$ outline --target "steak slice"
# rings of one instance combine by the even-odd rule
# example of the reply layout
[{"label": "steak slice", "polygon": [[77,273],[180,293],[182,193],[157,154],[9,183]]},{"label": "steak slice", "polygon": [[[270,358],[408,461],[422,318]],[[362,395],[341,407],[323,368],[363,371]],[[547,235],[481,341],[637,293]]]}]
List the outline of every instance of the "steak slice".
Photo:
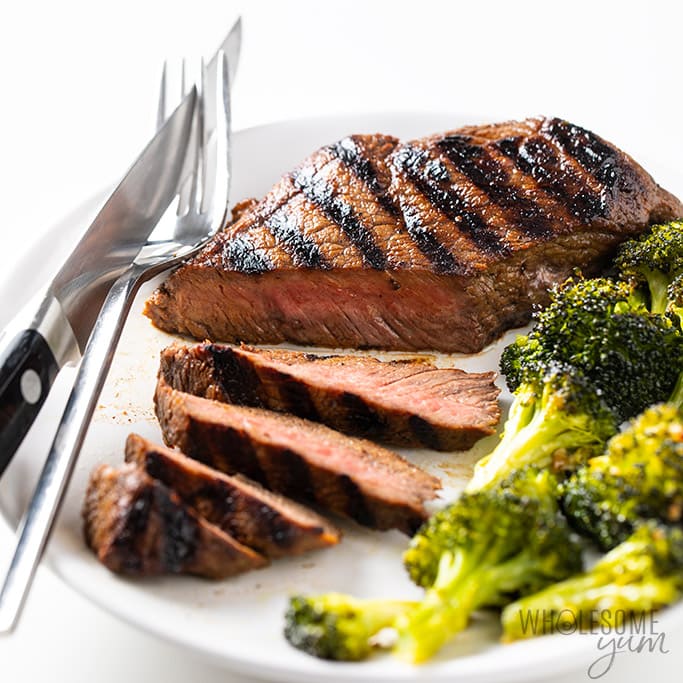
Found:
[{"label": "steak slice", "polygon": [[173,390],[160,376],[155,395],[156,413],[162,428],[164,439],[169,446],[175,446],[188,455],[229,474],[241,473],[278,493],[312,503],[372,528],[381,529],[397,528],[409,534],[414,532],[427,517],[425,502],[434,498],[441,485],[440,481],[392,452],[368,441],[344,435],[318,423],[261,409],[224,404]]},{"label": "steak slice", "polygon": [[139,576],[185,573],[218,579],[265,566],[269,563],[263,556],[243,545],[201,517],[181,501],[177,495],[163,484],[153,479],[135,464],[126,464],[117,469],[107,465],[101,465],[93,471],[86,494],[83,511],[85,541],[105,566],[114,572]]},{"label": "steak slice", "polygon": [[181,499],[201,516],[237,540],[271,559],[304,553],[311,550],[330,546],[340,542],[341,532],[320,515],[305,507],[270,491],[240,475],[228,476],[178,452],[153,443],[136,434],[130,434],[126,443],[126,461],[138,464],[152,477],[160,481],[178,494]]},{"label": "steak slice", "polygon": [[467,373],[458,369],[442,369],[423,361],[412,360],[383,362],[373,358],[353,356],[319,356],[291,351],[258,349],[245,346],[239,348],[215,344],[199,344],[194,346],[172,345],[161,352],[160,372],[166,382],[175,389],[214,400],[287,412],[322,423],[346,433],[377,439],[397,445],[423,447],[447,451],[468,449],[479,439],[493,433],[500,417],[494,373]]},{"label": "steak slice", "polygon": [[683,216],[683,206],[628,155],[587,130],[557,118],[542,118],[465,128],[405,143],[386,135],[353,135],[316,151],[292,172],[285,175],[261,201],[242,205],[233,223],[217,234],[204,249],[169,276],[148,301],[144,312],[163,330],[216,341],[313,344],[318,346],[477,352],[507,329],[528,322],[534,306],[547,304],[549,286],[565,280],[578,266],[589,276],[601,270],[621,242],[644,231],[649,224]]}]

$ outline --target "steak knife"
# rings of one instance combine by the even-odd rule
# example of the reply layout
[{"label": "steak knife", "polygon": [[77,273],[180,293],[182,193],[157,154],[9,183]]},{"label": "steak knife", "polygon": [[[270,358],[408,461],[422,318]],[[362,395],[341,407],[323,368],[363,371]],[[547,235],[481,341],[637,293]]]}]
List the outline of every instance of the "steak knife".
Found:
[{"label": "steak knife", "polygon": [[[177,153],[186,148],[196,99],[188,96],[158,133],[121,182],[48,287],[37,294],[10,323],[0,335],[0,477],[7,467],[39,412],[60,369],[70,362],[78,360],[85,347],[109,288],[131,263],[170,203],[188,166],[183,167],[184,154]],[[238,18],[209,64],[223,51],[227,57],[231,82],[238,62],[241,40],[241,23]]]},{"label": "steak knife", "polygon": [[174,197],[180,180],[197,99],[195,93],[182,102],[132,166],[47,288],[36,296],[10,323],[0,338],[0,474],[5,470],[39,411],[60,368],[77,357],[84,349],[102,304],[112,284],[133,260]]}]

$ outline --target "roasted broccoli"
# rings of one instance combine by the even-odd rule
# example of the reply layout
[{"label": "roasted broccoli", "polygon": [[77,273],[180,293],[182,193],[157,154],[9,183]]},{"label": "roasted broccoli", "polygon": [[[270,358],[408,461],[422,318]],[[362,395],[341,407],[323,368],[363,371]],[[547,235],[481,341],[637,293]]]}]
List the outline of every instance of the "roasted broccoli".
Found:
[{"label": "roasted broccoli", "polygon": [[413,581],[427,589],[424,598],[417,607],[399,616],[395,622],[398,638],[394,651],[399,657],[414,663],[425,661],[457,633],[465,628],[473,611],[483,607],[502,606],[519,596],[535,592],[544,586],[569,576],[581,570],[581,545],[559,510],[557,500],[557,482],[549,471],[528,467],[521,470],[497,487],[463,495],[456,502],[433,516],[415,536],[404,556],[404,562]]},{"label": "roasted broccoli", "polygon": [[367,658],[373,649],[372,637],[384,628],[391,627],[398,616],[417,604],[410,601],[372,599],[359,599],[339,593],[329,593],[315,596],[293,596],[290,600],[285,616],[284,636],[293,646],[311,655],[325,659],[345,661],[357,661]]},{"label": "roasted broccoli", "polygon": [[632,532],[638,522],[643,519],[656,519],[668,523],[679,523],[683,518],[683,413],[672,404],[659,404],[650,408],[633,420],[624,431],[614,436],[608,443],[605,454],[591,459],[562,485],[562,506],[570,521],[584,534],[590,537],[604,550],[609,550],[626,539]]},{"label": "roasted broccoli", "polygon": [[651,314],[634,297],[632,284],[602,278],[576,280],[571,279],[552,291],[550,305],[538,314],[535,328],[527,335],[520,336],[503,351],[500,366],[511,391],[515,391],[538,365],[552,361],[567,363],[579,369],[598,390],[603,399],[615,412],[620,421],[630,418],[654,403],[666,400],[673,388],[681,367],[683,336],[678,328],[663,316]]},{"label": "roasted broccoli", "polygon": [[676,290],[669,290],[672,281],[683,272],[683,222],[673,220],[672,222],[653,226],[646,234],[637,239],[630,240],[621,245],[615,260],[615,265],[621,277],[637,286],[637,292],[639,296],[652,313],[665,314],[672,303],[671,296]]},{"label": "roasted broccoli", "polygon": [[587,627],[596,622],[606,626],[619,626],[630,617],[651,611],[672,603],[680,598],[683,590],[683,529],[650,522],[639,527],[632,535],[602,558],[590,571],[550,586],[535,594],[523,598],[505,607],[501,615],[505,640],[514,640],[552,632]]},{"label": "roasted broccoli", "polygon": [[539,372],[530,372],[527,379],[517,386],[500,442],[492,452],[477,462],[467,490],[473,491],[495,484],[520,467],[531,464],[541,467],[556,466],[570,468],[603,451],[605,442],[616,432],[618,425],[617,417],[603,401],[598,390],[575,368],[563,364],[538,362],[533,369]]}]

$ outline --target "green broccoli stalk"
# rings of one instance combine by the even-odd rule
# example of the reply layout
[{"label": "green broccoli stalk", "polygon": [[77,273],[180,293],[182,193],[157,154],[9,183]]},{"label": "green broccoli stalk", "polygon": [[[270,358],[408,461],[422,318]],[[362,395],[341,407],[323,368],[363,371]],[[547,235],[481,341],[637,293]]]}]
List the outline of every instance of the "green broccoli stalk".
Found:
[{"label": "green broccoli stalk", "polygon": [[405,565],[412,579],[418,584],[427,588],[424,598],[417,607],[399,616],[395,623],[399,637],[393,651],[399,657],[412,663],[424,662],[466,626],[472,613],[479,608],[503,606],[518,596],[532,593],[549,584],[567,577],[581,569],[581,545],[559,510],[557,502],[557,482],[551,473],[527,466],[496,488],[465,494],[453,504],[433,516],[415,536],[404,556]]},{"label": "green broccoli stalk", "polygon": [[[668,288],[668,314],[675,322],[679,328],[683,328],[683,275],[678,275],[671,283]],[[683,408],[683,358],[679,360],[680,372],[673,390],[668,401],[680,408]]]},{"label": "green broccoli stalk", "polygon": [[371,639],[382,629],[392,626],[399,615],[414,607],[417,603],[409,601],[373,599],[360,599],[338,593],[330,593],[316,596],[291,596],[285,616],[284,636],[293,646],[315,657],[332,660],[349,661],[357,661],[367,658],[375,645]]},{"label": "green broccoli stalk", "polygon": [[668,300],[667,307],[667,312],[675,321],[679,328],[683,328],[683,274],[674,278],[667,288],[667,296]]},{"label": "green broccoli stalk", "polygon": [[638,303],[632,284],[599,278],[584,280],[569,280],[551,292],[551,304],[538,314],[535,328],[527,335],[520,336],[504,350],[501,359],[501,368],[510,389],[513,393],[538,366],[551,361],[566,363],[580,370],[599,392],[602,398],[622,421],[634,416],[650,405],[668,399],[680,370],[683,351],[683,334],[663,316],[651,314]]},{"label": "green broccoli stalk", "polygon": [[668,223],[653,226],[646,234],[637,239],[630,240],[621,245],[615,260],[615,265],[621,278],[637,286],[639,295],[652,313],[663,314],[668,310],[672,302],[669,287],[673,280],[683,272],[683,221],[673,221]]},{"label": "green broccoli stalk", "polygon": [[677,381],[671,394],[667,402],[679,409],[683,408],[683,371],[678,375]]},{"label": "green broccoli stalk", "polygon": [[596,621],[607,626],[619,626],[627,617],[649,612],[672,603],[681,597],[683,586],[683,529],[650,522],[639,527],[632,535],[606,555],[588,572],[550,586],[535,594],[523,598],[505,607],[502,613],[504,639],[510,641],[560,630],[565,626],[586,628]]},{"label": "green broccoli stalk", "polygon": [[533,464],[538,467],[547,467],[561,462],[566,467],[571,461],[582,463],[590,457],[602,452],[605,442],[617,431],[618,423],[615,415],[604,403],[597,389],[588,382],[579,370],[559,363],[539,363],[533,368],[539,370],[538,374],[533,373],[517,387],[500,442],[492,452],[476,463],[473,476],[466,489],[470,492],[494,485],[522,466]]},{"label": "green broccoli stalk", "polygon": [[631,422],[626,429],[610,440],[603,455],[593,458],[561,485],[562,495],[562,506],[571,523],[582,533],[590,537],[604,550],[608,550],[627,539],[641,519],[655,519],[667,523],[680,523],[683,518],[683,413],[672,404],[660,404],[649,408]]}]

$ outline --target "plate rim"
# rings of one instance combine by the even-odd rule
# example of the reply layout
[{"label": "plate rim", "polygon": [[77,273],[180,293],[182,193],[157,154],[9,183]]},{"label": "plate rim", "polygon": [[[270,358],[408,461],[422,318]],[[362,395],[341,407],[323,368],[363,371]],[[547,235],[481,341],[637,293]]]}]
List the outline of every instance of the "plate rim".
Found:
[{"label": "plate rim", "polygon": [[[297,667],[294,659],[287,669],[260,661],[256,668],[253,659],[217,652],[199,642],[178,639],[176,630],[160,628],[143,609],[141,616],[114,601],[108,601],[96,592],[95,587],[89,584],[79,585],[54,563],[49,550],[43,567],[47,568],[69,587],[77,591],[91,602],[129,624],[168,642],[185,647],[235,672],[289,681],[320,680],[340,681],[353,679],[359,681],[396,680],[435,680],[452,681],[464,676],[469,680],[485,681],[492,680],[530,680],[530,671],[523,667],[511,670],[506,667],[511,663],[504,657],[496,667],[495,660],[489,651],[443,661],[418,670],[408,665],[398,671],[392,668],[384,675],[374,667],[363,673],[364,664],[331,663],[315,661],[317,666]],[[276,129],[285,126],[307,126],[347,122],[351,125],[362,120],[388,120],[389,118],[423,120],[451,117],[455,120],[490,121],[491,117],[445,111],[423,112],[407,111],[336,114],[298,117],[247,127],[234,132],[235,136],[256,134],[265,129]],[[14,275],[21,271],[30,272],[29,261],[47,244],[54,243],[63,232],[66,225],[77,223],[76,217],[80,216],[82,220],[101,205],[109,190],[105,189],[86,199],[53,224],[31,243],[14,266],[0,282],[0,292],[4,291]],[[588,649],[588,635],[565,640],[562,649],[546,647],[536,638],[516,645],[529,645],[535,652],[530,663],[534,668],[552,666],[554,673],[570,671],[576,664],[573,655],[598,651]],[[659,622],[683,622],[683,602],[662,613]],[[13,526],[0,497],[0,518],[11,530]],[[560,635],[544,637],[543,643],[559,641]],[[78,239],[79,231],[72,227],[73,240]],[[6,315],[11,316],[14,312],[5,310]],[[486,659],[486,667],[480,667]]]}]

